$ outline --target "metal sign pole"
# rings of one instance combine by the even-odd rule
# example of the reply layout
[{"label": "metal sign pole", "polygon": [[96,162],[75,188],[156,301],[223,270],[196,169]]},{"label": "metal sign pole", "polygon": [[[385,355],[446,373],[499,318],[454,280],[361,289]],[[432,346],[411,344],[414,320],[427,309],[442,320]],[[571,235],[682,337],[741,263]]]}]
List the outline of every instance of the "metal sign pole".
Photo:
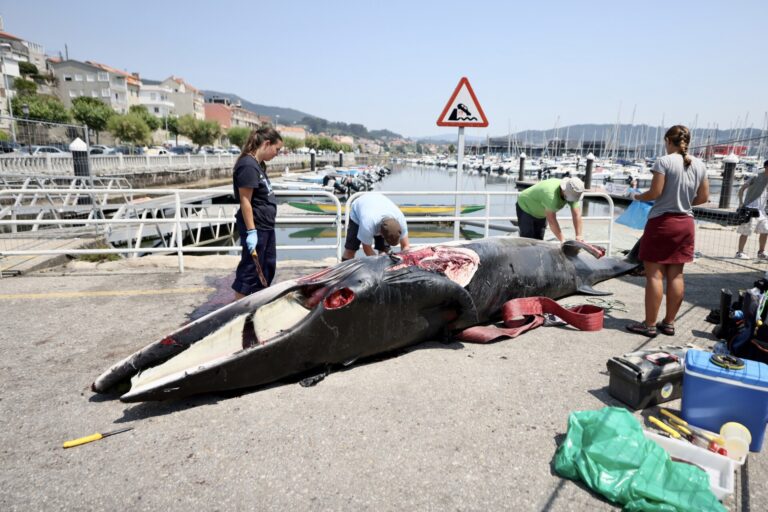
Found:
[{"label": "metal sign pole", "polygon": [[[458,193],[461,189],[461,177],[463,168],[464,146],[464,126],[458,128],[458,140],[457,161],[456,184],[455,189],[457,193],[455,197],[455,217],[459,218],[461,210],[461,197]],[[458,240],[460,235],[460,222],[457,218],[454,225],[454,240]]]}]

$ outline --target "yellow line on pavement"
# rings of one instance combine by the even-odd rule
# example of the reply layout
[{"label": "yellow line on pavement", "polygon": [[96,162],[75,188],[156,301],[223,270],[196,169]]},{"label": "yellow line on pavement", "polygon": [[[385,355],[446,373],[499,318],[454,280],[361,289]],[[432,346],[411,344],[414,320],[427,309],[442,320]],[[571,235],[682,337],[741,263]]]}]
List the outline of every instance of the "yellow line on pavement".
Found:
[{"label": "yellow line on pavement", "polygon": [[154,295],[181,294],[203,293],[215,291],[215,288],[207,287],[197,287],[193,288],[164,289],[148,290],[121,290],[99,291],[71,292],[26,293],[14,294],[0,294],[0,300],[27,299],[47,299],[70,298],[97,297],[118,297],[131,296]]}]

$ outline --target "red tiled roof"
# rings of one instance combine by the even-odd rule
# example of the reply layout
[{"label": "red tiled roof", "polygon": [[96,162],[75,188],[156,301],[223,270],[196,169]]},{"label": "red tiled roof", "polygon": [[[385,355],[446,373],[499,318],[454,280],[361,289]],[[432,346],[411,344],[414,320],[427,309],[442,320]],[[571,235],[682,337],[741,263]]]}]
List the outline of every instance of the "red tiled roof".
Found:
[{"label": "red tiled roof", "polygon": [[142,85],[141,84],[140,79],[133,75],[127,72],[114,68],[110,66],[93,61],[85,61],[85,63],[111,73],[123,76],[126,78],[127,83],[138,86]]},{"label": "red tiled roof", "polygon": [[0,31],[0,38],[9,39],[15,40],[22,41],[22,39],[18,37],[8,33]]},{"label": "red tiled roof", "polygon": [[199,93],[200,91],[196,88],[185,82],[183,78],[174,76],[172,75],[170,79],[176,82],[181,85],[183,84],[184,85],[193,92],[195,93]]}]

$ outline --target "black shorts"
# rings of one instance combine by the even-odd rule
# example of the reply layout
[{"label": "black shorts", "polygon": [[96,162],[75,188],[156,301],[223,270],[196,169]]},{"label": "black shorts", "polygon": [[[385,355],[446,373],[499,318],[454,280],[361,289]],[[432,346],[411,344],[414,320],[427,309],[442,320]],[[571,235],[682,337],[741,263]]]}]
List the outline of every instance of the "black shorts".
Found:
[{"label": "black shorts", "polygon": [[519,236],[522,237],[543,240],[544,238],[547,222],[546,218],[542,219],[534,217],[526,212],[516,203],[516,209],[518,220]]},{"label": "black shorts", "polygon": [[[356,251],[361,247],[361,242],[358,237],[359,227],[357,223],[350,219],[344,247],[348,250],[352,251]],[[381,252],[389,252],[390,247],[381,235],[374,235],[374,249],[375,249]]]}]

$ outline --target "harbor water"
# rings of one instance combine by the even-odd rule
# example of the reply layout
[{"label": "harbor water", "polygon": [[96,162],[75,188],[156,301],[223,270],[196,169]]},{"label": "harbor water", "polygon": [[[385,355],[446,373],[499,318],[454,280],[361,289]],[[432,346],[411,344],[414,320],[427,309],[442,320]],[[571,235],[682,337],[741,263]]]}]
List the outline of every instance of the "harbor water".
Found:
[{"label": "harbor water", "polygon": [[[456,189],[456,170],[439,167],[403,164],[392,166],[392,173],[373,185],[373,190],[385,192],[398,204],[429,204],[454,205],[455,195],[450,193]],[[478,195],[464,195],[461,199],[462,205],[485,205],[484,192],[509,192],[509,195],[490,195],[490,216],[497,217],[515,218],[516,191],[515,175],[510,174],[482,173],[466,170],[461,173],[459,189],[466,192],[477,191]],[[300,226],[286,225],[276,227],[277,244],[281,246],[323,244],[331,244],[336,231],[334,226],[326,224]],[[429,244],[450,241],[453,236],[453,222],[421,223],[417,219],[409,220],[410,244]],[[485,208],[478,211],[461,215],[473,224],[463,224],[459,235],[466,240],[484,237],[484,227],[477,225],[486,214]],[[332,249],[284,250],[277,256],[281,259],[318,259],[336,256]],[[610,212],[607,202],[599,198],[585,199],[585,209],[591,216],[606,216]],[[721,180],[710,180],[710,204],[716,205],[719,198]],[[558,215],[563,225],[570,225],[570,213],[563,209]],[[447,191],[445,195],[426,195],[407,194],[416,191]],[[731,204],[735,207],[740,183],[736,183],[731,194]],[[492,220],[491,225],[514,227],[508,220]],[[490,236],[507,235],[509,231],[490,229]],[[624,212],[623,205],[614,205],[614,218]],[[603,183],[595,182],[592,187],[596,189]],[[288,202],[291,198],[283,197],[281,202]],[[479,218],[472,223],[472,217]],[[647,189],[647,185],[643,184],[642,189]],[[343,203],[347,198],[339,198]]]}]

